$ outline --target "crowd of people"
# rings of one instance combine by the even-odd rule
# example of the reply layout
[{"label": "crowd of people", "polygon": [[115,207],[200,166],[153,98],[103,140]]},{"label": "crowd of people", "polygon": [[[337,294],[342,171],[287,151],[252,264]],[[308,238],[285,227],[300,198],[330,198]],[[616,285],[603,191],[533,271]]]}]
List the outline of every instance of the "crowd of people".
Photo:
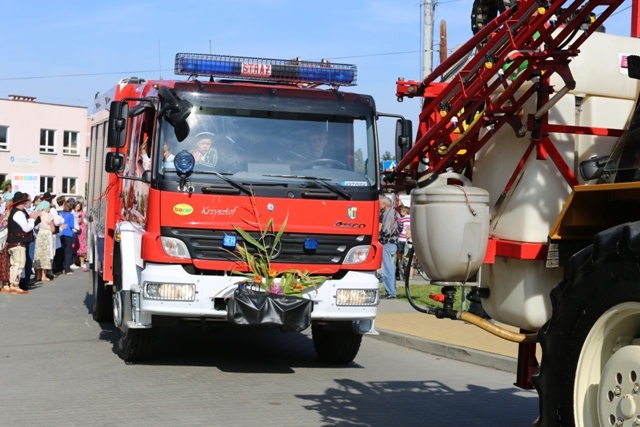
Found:
[{"label": "crowd of people", "polygon": [[28,294],[31,284],[51,281],[63,274],[73,274],[74,270],[83,267],[87,252],[85,211],[83,198],[57,197],[49,192],[31,198],[29,194],[18,191],[12,192],[9,187],[4,189],[0,209],[0,284],[2,292],[21,295]]}]

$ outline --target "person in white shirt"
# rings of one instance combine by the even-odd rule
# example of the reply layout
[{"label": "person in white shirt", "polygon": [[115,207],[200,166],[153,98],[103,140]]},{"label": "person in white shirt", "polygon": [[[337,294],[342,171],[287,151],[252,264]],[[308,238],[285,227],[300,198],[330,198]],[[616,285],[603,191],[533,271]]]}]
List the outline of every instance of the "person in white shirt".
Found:
[{"label": "person in white shirt", "polygon": [[63,224],[64,223],[64,219],[59,215],[53,201],[56,195],[49,192],[45,192],[42,197],[42,200],[47,201],[49,202],[51,206],[50,209],[50,213],[54,220],[54,225],[57,227]]}]

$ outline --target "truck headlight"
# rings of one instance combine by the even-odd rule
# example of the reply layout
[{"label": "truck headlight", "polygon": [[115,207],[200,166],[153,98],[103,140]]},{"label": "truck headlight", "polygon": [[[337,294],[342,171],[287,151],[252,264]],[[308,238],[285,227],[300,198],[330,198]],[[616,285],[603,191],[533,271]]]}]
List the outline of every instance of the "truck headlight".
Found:
[{"label": "truck headlight", "polygon": [[370,289],[338,289],[336,293],[336,305],[341,306],[374,306],[377,302],[378,291]]},{"label": "truck headlight", "polygon": [[196,295],[195,288],[195,284],[160,283],[145,283],[144,292],[144,296],[146,299],[161,300],[186,301],[194,301]]},{"label": "truck headlight", "polygon": [[371,246],[369,245],[362,245],[360,246],[355,246],[349,251],[345,257],[344,264],[358,264],[364,262],[367,258],[369,254]]},{"label": "truck headlight", "polygon": [[179,258],[190,258],[190,254],[186,245],[182,240],[170,237],[161,236],[161,241],[163,249],[168,256]]}]

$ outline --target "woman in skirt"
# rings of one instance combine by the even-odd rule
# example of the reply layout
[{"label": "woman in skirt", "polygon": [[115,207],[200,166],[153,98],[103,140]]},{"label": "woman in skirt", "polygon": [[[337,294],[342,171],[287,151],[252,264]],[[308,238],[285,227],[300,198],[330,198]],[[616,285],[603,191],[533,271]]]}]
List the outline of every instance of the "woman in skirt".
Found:
[{"label": "woman in skirt", "polygon": [[41,220],[36,238],[33,265],[36,272],[36,281],[46,282],[51,280],[46,276],[46,272],[52,268],[52,262],[54,254],[54,246],[53,232],[55,229],[53,222],[53,218],[50,213],[50,203],[47,201],[41,201],[35,209],[42,211]]},{"label": "woman in skirt", "polygon": [[[6,243],[6,237],[5,237],[2,250],[0,250],[0,286],[2,286],[2,292],[10,293],[10,289],[9,285],[10,279],[10,257]],[[9,214],[10,214],[10,209],[6,209],[0,218],[0,231],[4,231],[7,227]],[[10,202],[7,202],[8,205]]]}]

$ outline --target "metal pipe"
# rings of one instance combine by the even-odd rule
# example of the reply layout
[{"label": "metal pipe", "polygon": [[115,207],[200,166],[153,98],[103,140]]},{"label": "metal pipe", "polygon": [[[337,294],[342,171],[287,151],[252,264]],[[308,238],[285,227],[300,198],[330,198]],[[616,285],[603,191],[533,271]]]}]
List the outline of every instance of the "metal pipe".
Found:
[{"label": "metal pipe", "polygon": [[552,108],[562,97],[568,93],[570,89],[569,86],[566,85],[558,91],[552,98],[535,113],[534,118],[538,120]]}]

